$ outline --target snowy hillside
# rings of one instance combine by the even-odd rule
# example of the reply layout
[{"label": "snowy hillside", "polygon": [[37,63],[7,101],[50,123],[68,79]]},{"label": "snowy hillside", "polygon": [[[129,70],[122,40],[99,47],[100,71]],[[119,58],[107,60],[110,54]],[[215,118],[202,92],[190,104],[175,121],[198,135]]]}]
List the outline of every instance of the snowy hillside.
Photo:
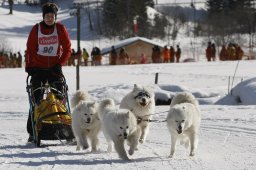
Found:
[{"label": "snowy hillside", "polygon": [[[0,32],[1,42],[7,44],[10,49],[14,52],[18,52],[19,50],[22,54],[26,48],[26,43],[28,35],[33,25],[41,21],[42,19],[41,9],[37,6],[28,6],[23,4],[24,0],[20,0],[15,2],[13,15],[8,15],[9,11],[9,7],[7,1],[0,6]],[[95,46],[102,48],[110,45],[108,44],[115,44],[120,40],[116,39],[108,39],[99,36],[95,33],[89,30],[89,22],[86,14],[82,12],[81,23],[81,47],[88,49],[89,52]],[[76,24],[76,16],[70,16],[70,9],[72,6],[73,1],[69,0],[56,0],[60,7],[58,14],[58,21],[62,22],[66,26],[70,36],[72,44],[72,48],[77,49],[77,44],[76,37],[77,39]],[[189,37],[185,35],[184,31],[181,30],[181,32],[177,40],[176,39],[176,44],[180,44],[183,52],[183,58],[191,58],[192,54],[191,50],[192,50],[191,42],[194,41],[193,37]],[[158,0],[157,3],[158,5],[165,4],[173,4],[182,5],[189,6],[190,0],[183,0],[178,2],[173,0]],[[197,60],[205,60],[204,52],[205,46],[201,47],[202,43],[203,39],[199,38],[196,43],[200,48],[197,49]],[[155,41],[160,42],[163,44],[168,44],[167,38],[162,40],[157,40]],[[199,3],[197,6],[199,9],[203,3]]]}]

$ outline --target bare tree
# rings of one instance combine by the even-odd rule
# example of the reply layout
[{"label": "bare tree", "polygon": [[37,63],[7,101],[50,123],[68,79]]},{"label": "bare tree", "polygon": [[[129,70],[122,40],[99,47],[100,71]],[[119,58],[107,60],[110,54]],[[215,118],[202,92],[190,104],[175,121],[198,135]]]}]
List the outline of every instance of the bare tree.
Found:
[{"label": "bare tree", "polygon": [[89,27],[91,31],[93,31],[92,20],[91,19],[91,15],[90,4],[88,0],[85,2],[87,3],[86,8],[86,13],[88,17],[89,21]]},{"label": "bare tree", "polygon": [[13,14],[13,7],[14,1],[12,0],[8,0],[9,6],[10,11],[9,14]]}]

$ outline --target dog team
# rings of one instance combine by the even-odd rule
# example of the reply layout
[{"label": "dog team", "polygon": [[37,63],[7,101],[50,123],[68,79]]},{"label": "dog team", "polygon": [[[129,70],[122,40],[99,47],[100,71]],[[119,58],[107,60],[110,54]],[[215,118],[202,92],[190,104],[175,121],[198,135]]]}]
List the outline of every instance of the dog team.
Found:
[{"label": "dog team", "polygon": [[[77,146],[76,150],[87,149],[90,147],[92,152],[97,152],[99,145],[99,140],[98,136],[101,130],[102,131],[106,139],[108,146],[107,151],[112,152],[113,145],[120,158],[124,160],[130,160],[125,149],[127,143],[129,148],[128,153],[131,157],[138,148],[140,143],[145,143],[149,130],[149,125],[155,112],[155,97],[154,92],[151,88],[142,86],[135,84],[132,91],[130,92],[122,99],[119,108],[115,103],[113,99],[109,98],[102,99],[102,101],[96,102],[86,91],[77,91],[73,96],[71,100],[72,114],[72,129],[76,140]],[[178,93],[172,100],[169,112],[166,120],[168,129],[171,135],[171,149],[169,157],[173,157],[176,147],[176,143],[178,140],[186,146],[190,146],[190,156],[194,156],[198,145],[198,136],[201,117],[198,102],[192,94],[187,92]]]}]

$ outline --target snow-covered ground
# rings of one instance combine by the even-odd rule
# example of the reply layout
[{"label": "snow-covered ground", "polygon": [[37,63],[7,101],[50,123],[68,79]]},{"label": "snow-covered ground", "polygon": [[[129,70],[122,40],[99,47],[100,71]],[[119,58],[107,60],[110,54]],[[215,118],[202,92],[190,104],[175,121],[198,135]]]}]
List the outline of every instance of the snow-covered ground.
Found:
[{"label": "snow-covered ground", "polygon": [[[157,64],[117,66],[80,67],[80,90],[86,90],[98,100],[109,96],[119,103],[123,96],[130,91],[135,83],[154,87],[156,93],[159,98],[169,97],[180,91],[186,90],[192,92],[200,102],[200,108],[202,112],[202,120],[199,137],[199,146],[198,151],[194,157],[188,157],[189,151],[182,146],[178,144],[176,154],[172,159],[167,158],[170,151],[171,138],[165,123],[151,123],[150,132],[145,143],[139,145],[139,150],[131,157],[132,161],[128,162],[120,160],[115,152],[111,153],[106,152],[107,144],[101,132],[100,135],[100,149],[96,154],[88,151],[77,151],[75,146],[62,145],[60,141],[42,141],[43,147],[39,148],[27,143],[28,135],[26,131],[26,124],[29,106],[26,90],[26,75],[24,68],[6,69],[0,69],[0,116],[1,120],[0,137],[0,169],[54,169],[58,170],[83,169],[156,169],[160,170],[171,169],[195,169],[214,170],[218,169],[229,170],[256,170],[256,147],[255,143],[256,137],[256,96],[255,69],[256,61],[248,61],[206,62],[203,54],[199,62],[187,63]],[[12,48],[13,52],[24,51],[28,34],[33,25],[41,20],[42,16],[39,8],[24,6],[17,4],[14,8],[14,15],[8,15],[8,5],[0,6],[0,42],[5,42]],[[76,50],[76,19],[69,15],[68,5],[73,3],[68,0],[63,0],[57,19],[67,26],[72,41],[72,45]],[[116,40],[98,39],[88,32],[82,32],[81,46],[89,49],[95,45],[102,47],[118,41]],[[76,67],[63,67],[69,87],[69,98],[76,90]],[[165,119],[170,106],[157,106],[154,119],[161,121]],[[189,38],[182,37],[178,41],[189,45]],[[155,79],[155,73],[159,73],[158,86],[154,85]],[[82,22],[83,30],[87,30],[85,17]],[[234,80],[233,76],[238,63],[238,68]],[[232,95],[226,96],[233,86]],[[189,53],[183,53],[183,57],[189,57]],[[199,45],[201,52],[206,48]],[[159,3],[165,0],[158,0]]]},{"label": "snow-covered ground", "polygon": [[[93,169],[201,169],[212,170],[221,169],[225,170],[256,169],[256,147],[255,143],[256,137],[256,130],[255,126],[256,120],[256,105],[216,105],[212,104],[227,95],[228,87],[228,77],[233,75],[237,62],[220,62],[208,63],[200,62],[198,63],[159,64],[141,65],[116,66],[81,67],[81,80],[80,89],[89,91],[90,94],[94,96],[96,100],[100,100],[104,97],[113,97],[118,104],[124,95],[130,91],[134,83],[138,83],[148,86],[154,86],[155,73],[159,71],[159,87],[163,87],[173,93],[177,91],[188,90],[194,93],[200,102],[200,108],[202,112],[202,121],[199,136],[199,146],[198,151],[194,157],[188,157],[189,151],[182,146],[178,144],[176,155],[171,159],[167,158],[170,151],[170,137],[165,122],[159,123],[151,123],[150,132],[145,144],[139,144],[139,150],[131,157],[132,161],[128,162],[119,159],[115,152],[109,154],[106,151],[107,147],[105,139],[100,132],[100,150],[96,153],[91,153],[88,151],[76,151],[76,146],[69,146],[63,145],[58,141],[42,141],[44,147],[38,148],[33,145],[27,143],[26,122],[29,108],[25,81],[26,75],[23,69],[0,69],[0,76],[1,81],[0,92],[0,115],[1,119],[0,138],[0,169]],[[239,65],[236,78],[234,82],[234,86],[240,83],[238,89],[246,91],[247,85],[240,84],[241,79],[246,80],[255,76],[255,61],[241,61]],[[70,97],[76,90],[75,67],[63,67],[69,87],[69,93]],[[154,119],[161,121],[165,119],[170,106],[157,106]],[[255,93],[256,86],[254,78],[254,86],[251,82],[251,90]],[[253,94],[247,93],[242,97],[250,99]],[[156,87],[156,93],[160,89]],[[240,93],[237,89],[236,93]]]}]

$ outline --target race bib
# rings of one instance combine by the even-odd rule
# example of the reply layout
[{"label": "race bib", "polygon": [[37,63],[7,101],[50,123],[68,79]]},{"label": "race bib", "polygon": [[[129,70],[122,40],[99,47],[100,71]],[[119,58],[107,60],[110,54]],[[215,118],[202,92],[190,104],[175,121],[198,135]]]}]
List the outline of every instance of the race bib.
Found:
[{"label": "race bib", "polygon": [[38,50],[37,54],[44,56],[57,56],[58,45],[58,37],[56,25],[55,25],[53,34],[45,35],[41,33],[40,25],[39,23],[38,34]]}]

